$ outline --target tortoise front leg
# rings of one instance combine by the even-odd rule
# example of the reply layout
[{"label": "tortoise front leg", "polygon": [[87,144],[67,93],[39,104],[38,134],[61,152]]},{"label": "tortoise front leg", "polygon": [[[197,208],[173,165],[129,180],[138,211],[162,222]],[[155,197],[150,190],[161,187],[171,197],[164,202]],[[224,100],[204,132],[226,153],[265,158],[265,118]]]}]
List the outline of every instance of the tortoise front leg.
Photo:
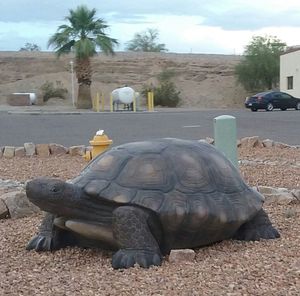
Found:
[{"label": "tortoise front leg", "polygon": [[74,239],[73,235],[69,232],[62,229],[54,225],[54,221],[56,217],[55,215],[48,213],[47,212],[39,228],[38,234],[33,237],[28,243],[26,247],[27,250],[46,251],[50,251],[59,249],[67,246],[68,245],[74,245]]},{"label": "tortoise front leg", "polygon": [[159,229],[152,229],[157,227],[155,219],[150,213],[143,209],[132,206],[122,206],[113,211],[113,235],[120,249],[113,256],[112,261],[112,265],[115,269],[132,267],[136,264],[142,267],[147,268],[152,265],[161,265],[162,258],[159,246],[157,241],[153,234],[155,232],[159,232]]}]

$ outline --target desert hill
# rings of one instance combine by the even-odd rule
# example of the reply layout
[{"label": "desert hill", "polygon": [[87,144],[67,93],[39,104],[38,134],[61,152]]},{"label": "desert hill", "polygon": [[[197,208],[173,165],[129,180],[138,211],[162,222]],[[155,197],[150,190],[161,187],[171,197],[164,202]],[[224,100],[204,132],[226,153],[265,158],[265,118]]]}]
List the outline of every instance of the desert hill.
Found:
[{"label": "desert hill", "polygon": [[[109,93],[115,88],[126,85],[133,87],[137,91],[141,91],[144,84],[157,84],[156,76],[164,70],[172,70],[175,74],[173,80],[181,94],[183,107],[213,108],[234,107],[242,107],[246,93],[241,86],[237,86],[234,74],[234,67],[240,60],[241,56],[229,55],[189,54],[161,53],[145,53],[119,52],[112,56],[107,56],[101,53],[92,59],[93,75],[92,92],[94,96],[99,91],[103,92],[107,105],[109,101]],[[61,104],[71,104],[71,81],[70,66],[71,56],[63,56],[58,60],[53,53],[45,52],[0,52],[0,104],[5,104],[7,95],[14,92],[34,92],[39,94],[41,85],[47,81],[67,88],[69,92],[68,99]]]}]

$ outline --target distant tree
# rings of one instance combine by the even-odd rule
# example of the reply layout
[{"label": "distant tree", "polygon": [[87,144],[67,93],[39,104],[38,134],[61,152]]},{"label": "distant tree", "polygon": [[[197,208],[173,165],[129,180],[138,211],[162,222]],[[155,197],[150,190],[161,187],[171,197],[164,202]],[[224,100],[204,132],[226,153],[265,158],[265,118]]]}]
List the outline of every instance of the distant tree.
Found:
[{"label": "distant tree", "polygon": [[147,30],[142,32],[138,33],[135,34],[133,39],[126,43],[126,50],[131,51],[152,52],[164,52],[168,51],[163,43],[158,43],[159,33],[157,29],[153,29],[149,28]]},{"label": "distant tree", "polygon": [[235,68],[235,72],[238,82],[243,85],[246,90],[251,91],[260,91],[269,89],[278,86],[280,71],[280,54],[284,51],[286,44],[273,36],[254,36],[251,42],[246,46],[243,59]]},{"label": "distant tree", "polygon": [[25,46],[20,48],[19,52],[20,51],[40,51],[41,49],[37,44],[31,43],[25,43]]},{"label": "distant tree", "polygon": [[91,90],[90,86],[92,82],[92,71],[90,62],[90,58],[96,54],[96,49],[99,49],[106,54],[114,54],[113,48],[118,44],[117,40],[109,37],[104,31],[109,27],[104,20],[96,17],[96,9],[89,10],[86,6],[83,5],[78,7],[74,10],[69,10],[69,15],[65,18],[69,23],[69,25],[63,25],[59,26],[56,33],[48,40],[48,46],[53,46],[58,57],[63,54],[74,52],[75,56],[75,70],[79,86],[78,91],[77,108],[84,109],[92,108]]}]

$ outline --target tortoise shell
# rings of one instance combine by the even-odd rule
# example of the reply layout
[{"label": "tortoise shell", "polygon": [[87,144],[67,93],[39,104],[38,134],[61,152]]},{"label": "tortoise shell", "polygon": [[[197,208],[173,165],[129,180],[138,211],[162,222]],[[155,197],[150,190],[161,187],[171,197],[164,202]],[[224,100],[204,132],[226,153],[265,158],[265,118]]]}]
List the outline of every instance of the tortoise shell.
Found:
[{"label": "tortoise shell", "polygon": [[242,179],[239,172],[224,155],[213,146],[204,142],[167,138],[156,140],[130,143],[115,147],[96,157],[90,163],[72,183],[82,188],[85,195],[122,205],[126,204],[137,205],[155,212],[160,218],[162,224],[167,232],[177,231],[182,228],[188,227],[190,232],[198,230],[201,223],[205,229],[213,228],[223,230],[218,226],[224,223],[229,230],[228,235],[232,234],[240,225],[249,220],[262,208],[263,196],[249,187]]}]

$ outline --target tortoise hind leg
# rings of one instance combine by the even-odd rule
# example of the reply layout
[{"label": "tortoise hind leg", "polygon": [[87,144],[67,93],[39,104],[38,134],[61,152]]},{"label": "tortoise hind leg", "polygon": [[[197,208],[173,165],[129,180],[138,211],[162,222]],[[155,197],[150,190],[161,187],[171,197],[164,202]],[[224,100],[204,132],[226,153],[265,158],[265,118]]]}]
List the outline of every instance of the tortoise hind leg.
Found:
[{"label": "tortoise hind leg", "polygon": [[28,243],[26,247],[27,250],[46,251],[58,250],[59,249],[65,247],[69,245],[75,245],[75,238],[71,233],[60,228],[54,225],[54,220],[56,216],[47,212],[39,228],[38,234],[33,237]]},{"label": "tortoise hind leg", "polygon": [[262,208],[252,219],[241,226],[236,233],[233,238],[233,239],[249,241],[257,241],[261,239],[272,239],[279,238],[280,236],[279,232],[273,227],[269,218],[265,211]]},{"label": "tortoise hind leg", "polygon": [[142,267],[147,268],[152,265],[161,265],[161,254],[158,242],[154,235],[160,231],[159,227],[155,222],[155,218],[148,211],[132,206],[122,206],[113,211],[113,235],[120,249],[113,255],[112,262],[112,266],[116,269],[133,267],[136,263]]}]

